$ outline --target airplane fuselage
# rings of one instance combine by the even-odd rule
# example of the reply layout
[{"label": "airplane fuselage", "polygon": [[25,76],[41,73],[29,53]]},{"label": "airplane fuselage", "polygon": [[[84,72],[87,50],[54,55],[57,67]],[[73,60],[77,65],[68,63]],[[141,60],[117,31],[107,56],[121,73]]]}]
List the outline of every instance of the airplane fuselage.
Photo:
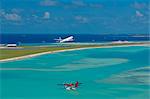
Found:
[{"label": "airplane fuselage", "polygon": [[73,36],[70,36],[70,37],[60,40],[60,43],[73,41]]}]

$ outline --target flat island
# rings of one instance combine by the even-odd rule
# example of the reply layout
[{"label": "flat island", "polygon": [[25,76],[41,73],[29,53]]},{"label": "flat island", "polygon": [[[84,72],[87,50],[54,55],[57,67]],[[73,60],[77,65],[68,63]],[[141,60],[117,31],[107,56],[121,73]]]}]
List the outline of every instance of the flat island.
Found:
[{"label": "flat island", "polygon": [[47,45],[43,46],[26,46],[10,47],[1,47],[0,50],[0,59],[1,63],[3,61],[7,61],[20,59],[32,57],[40,55],[53,53],[58,52],[66,51],[77,50],[93,48],[101,48],[105,47],[124,46],[132,46],[136,45],[134,46],[141,45],[147,45],[150,43],[148,42],[129,42],[123,43],[119,42],[119,43],[117,42],[113,42],[115,43],[91,43],[85,44],[79,43],[57,44],[55,46],[53,45],[45,46]]}]

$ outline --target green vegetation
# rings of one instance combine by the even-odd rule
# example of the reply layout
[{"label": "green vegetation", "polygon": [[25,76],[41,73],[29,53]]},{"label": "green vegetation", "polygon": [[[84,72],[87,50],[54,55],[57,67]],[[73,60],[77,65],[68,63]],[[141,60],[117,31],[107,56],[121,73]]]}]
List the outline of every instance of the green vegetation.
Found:
[{"label": "green vegetation", "polygon": [[50,47],[42,46],[41,47],[35,46],[23,46],[15,48],[8,48],[0,49],[0,59],[4,59],[16,57],[28,55],[33,54],[44,52],[52,51],[56,51],[69,49],[80,48],[91,47],[95,47],[99,45],[68,45],[66,46],[48,46]]},{"label": "green vegetation", "polygon": [[128,45],[144,44],[148,44],[150,42],[139,43],[135,42],[137,43],[133,42],[135,43],[119,43],[103,44],[100,45],[96,44],[87,44],[89,45],[80,44],[76,45],[78,44],[68,44],[53,46],[21,46],[14,48],[1,48],[0,51],[0,60],[5,59],[16,57],[24,56],[32,54],[42,53],[43,52],[56,51],[70,49],[81,48],[96,47],[112,46]]}]

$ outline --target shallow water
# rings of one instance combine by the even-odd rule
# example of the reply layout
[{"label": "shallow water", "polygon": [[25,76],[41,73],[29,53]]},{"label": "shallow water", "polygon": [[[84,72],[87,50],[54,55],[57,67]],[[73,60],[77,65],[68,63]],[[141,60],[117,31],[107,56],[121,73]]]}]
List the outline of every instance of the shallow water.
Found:
[{"label": "shallow water", "polygon": [[[149,84],[150,71],[148,57],[149,51],[149,47],[143,46],[137,46],[135,47],[127,47],[105,48],[101,48],[84,50],[65,52],[44,55],[26,59],[16,61],[4,62],[1,63],[0,71],[1,73],[1,98],[4,99],[68,99],[66,98],[73,99],[115,99],[148,99],[149,97],[148,93],[150,89]],[[77,81],[84,83],[75,91],[67,91],[61,86],[56,85],[58,84],[68,82],[74,82]]]}]

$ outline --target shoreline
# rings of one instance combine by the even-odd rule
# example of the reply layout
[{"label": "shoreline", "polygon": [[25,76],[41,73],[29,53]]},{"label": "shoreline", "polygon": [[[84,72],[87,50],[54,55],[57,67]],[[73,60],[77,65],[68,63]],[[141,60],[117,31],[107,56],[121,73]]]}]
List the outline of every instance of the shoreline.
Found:
[{"label": "shoreline", "polygon": [[44,52],[33,54],[22,56],[16,57],[5,59],[1,59],[0,62],[4,62],[11,61],[19,60],[23,59],[30,58],[43,55],[48,54],[50,54],[62,52],[72,51],[81,50],[91,49],[100,48],[107,48],[120,47],[124,47],[137,46],[149,46],[149,44],[135,44],[131,45],[112,45],[104,46],[92,47],[78,48],[68,49],[62,50],[52,51]]}]

